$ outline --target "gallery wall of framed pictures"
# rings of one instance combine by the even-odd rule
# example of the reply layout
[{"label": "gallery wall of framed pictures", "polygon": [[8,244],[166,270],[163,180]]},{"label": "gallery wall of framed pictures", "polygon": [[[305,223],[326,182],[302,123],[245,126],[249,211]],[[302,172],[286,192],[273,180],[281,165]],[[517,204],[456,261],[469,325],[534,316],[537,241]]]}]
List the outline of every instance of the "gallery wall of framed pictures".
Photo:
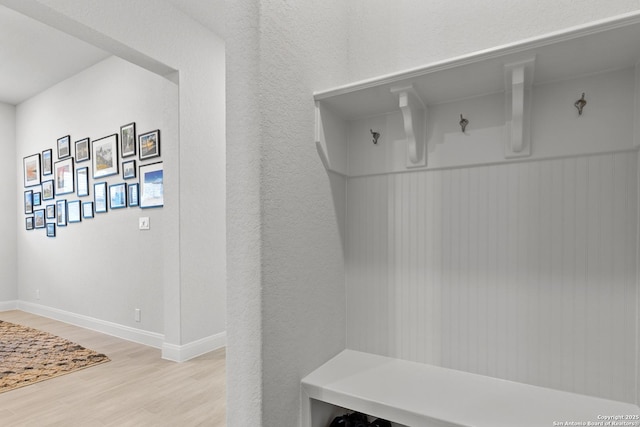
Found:
[{"label": "gallery wall of framed pictures", "polygon": [[136,122],[131,122],[120,127],[119,132],[92,139],[85,137],[75,139],[69,134],[56,139],[54,148],[43,147],[43,151],[23,157],[25,230],[31,231],[43,228],[47,237],[59,237],[61,228],[98,218],[103,214],[135,207],[143,209],[164,207],[164,170],[160,155],[161,142],[159,128],[136,135]]}]

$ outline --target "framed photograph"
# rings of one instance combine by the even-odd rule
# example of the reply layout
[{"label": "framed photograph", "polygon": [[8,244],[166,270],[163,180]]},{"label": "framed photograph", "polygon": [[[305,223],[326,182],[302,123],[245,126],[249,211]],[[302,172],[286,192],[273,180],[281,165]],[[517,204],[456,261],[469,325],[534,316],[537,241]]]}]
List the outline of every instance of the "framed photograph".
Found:
[{"label": "framed photograph", "polygon": [[160,156],[160,131],[158,130],[139,135],[139,156],[140,160],[156,157]]},{"label": "framed photograph", "polygon": [[44,150],[42,153],[42,174],[43,176],[50,175],[53,173],[52,166],[53,165],[52,160],[52,149],[47,149],[49,150]]},{"label": "framed photograph", "polygon": [[26,230],[33,230],[34,228],[34,217],[26,217],[25,220],[25,226]]},{"label": "framed photograph", "polygon": [[56,195],[61,195],[75,192],[74,191],[74,173],[73,158],[71,157],[54,163],[54,169],[54,191]]},{"label": "framed photograph", "polygon": [[44,209],[39,209],[34,211],[34,227],[37,228],[44,228],[45,226],[45,213]]},{"label": "framed photograph", "polygon": [[41,204],[41,192],[34,192],[33,195],[33,205],[36,206],[40,206]]},{"label": "framed photograph", "polygon": [[77,188],[76,193],[78,197],[88,196],[89,194],[88,168],[89,167],[83,167],[76,170],[76,176]]},{"label": "framed photograph", "polygon": [[27,214],[32,214],[33,212],[33,191],[31,190],[26,190],[28,191],[24,191],[24,213]]},{"label": "framed photograph", "polygon": [[136,139],[135,122],[123,126],[120,128],[121,148],[121,154],[123,158],[136,155]]},{"label": "framed photograph", "polygon": [[128,184],[127,189],[128,187],[128,205],[131,207],[138,206],[139,204],[139,187],[138,183],[131,183],[133,184]]},{"label": "framed photograph", "polygon": [[46,218],[49,219],[54,219],[56,218],[55,211],[55,204],[51,204],[46,206]]},{"label": "framed photograph", "polygon": [[81,162],[90,160],[90,149],[89,145],[90,141],[88,137],[83,139],[75,142],[75,156],[76,162]]},{"label": "framed photograph", "polygon": [[57,200],[56,203],[56,209],[57,219],[56,224],[59,226],[66,226],[67,224],[67,203],[65,199],[61,199],[63,200]]},{"label": "framed photograph", "polygon": [[83,214],[83,218],[87,219],[88,218],[94,218],[93,202],[84,202],[82,205]]},{"label": "framed photograph", "polygon": [[81,201],[77,200],[67,202],[67,214],[69,223],[76,223],[81,221]]},{"label": "framed photograph", "polygon": [[141,165],[139,173],[140,179],[140,200],[139,204],[141,208],[163,207],[163,163],[161,162],[156,163],[145,165]]},{"label": "framed photograph", "polygon": [[100,213],[107,212],[107,182],[94,183],[94,193],[95,213]]},{"label": "framed photograph", "polygon": [[41,183],[40,155],[39,153],[23,158],[24,174],[24,187],[29,187],[37,185]]},{"label": "framed photograph", "polygon": [[53,199],[55,195],[54,190],[54,181],[52,180],[42,181],[42,200],[49,200]]},{"label": "framed photograph", "polygon": [[46,233],[47,237],[55,237],[56,235],[56,228],[55,230],[56,225],[53,223],[48,223],[46,226]]},{"label": "framed photograph", "polygon": [[122,168],[123,170],[123,179],[129,179],[136,178],[136,162],[135,160],[131,160],[129,161],[123,162]]},{"label": "framed photograph", "polygon": [[118,167],[119,161],[118,152],[117,135],[115,134],[101,138],[92,142],[92,155],[93,177],[94,179],[116,174],[118,173]]},{"label": "framed photograph", "polygon": [[71,154],[70,149],[70,137],[69,135],[59,138],[57,141],[58,159],[68,158]]},{"label": "framed photograph", "polygon": [[123,208],[127,207],[126,188],[126,183],[118,183],[120,184],[109,185],[110,203],[110,209],[116,209]]}]

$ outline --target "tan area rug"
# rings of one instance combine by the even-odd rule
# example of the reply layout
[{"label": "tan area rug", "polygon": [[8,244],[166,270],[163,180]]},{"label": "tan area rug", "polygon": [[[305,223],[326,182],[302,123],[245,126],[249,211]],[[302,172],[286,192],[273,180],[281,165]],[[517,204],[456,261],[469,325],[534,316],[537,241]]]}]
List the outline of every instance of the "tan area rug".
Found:
[{"label": "tan area rug", "polygon": [[0,321],[0,393],[45,380],[109,361],[107,356],[85,348],[70,341],[43,331],[3,321]]}]

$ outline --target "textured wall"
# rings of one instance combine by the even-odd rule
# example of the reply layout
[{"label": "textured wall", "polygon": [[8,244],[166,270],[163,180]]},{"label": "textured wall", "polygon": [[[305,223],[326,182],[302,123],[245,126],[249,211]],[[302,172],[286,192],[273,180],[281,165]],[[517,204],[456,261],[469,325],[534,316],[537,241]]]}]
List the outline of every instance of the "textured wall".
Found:
[{"label": "textured wall", "polygon": [[[244,316],[245,324],[236,324],[237,328],[261,327],[262,353],[262,417],[250,423],[242,412],[245,406],[257,414],[260,410],[253,398],[245,402],[232,402],[238,384],[247,384],[257,361],[245,360],[241,367],[230,355],[230,396],[228,420],[230,426],[259,425],[297,425],[299,417],[299,382],[302,377],[345,347],[344,267],[341,231],[344,208],[344,181],[327,176],[317,156],[314,145],[314,109],[312,91],[346,82],[346,6],[341,0],[304,2],[262,1],[257,5],[247,1],[229,8],[240,16],[252,16],[252,21],[229,16],[229,20],[240,24],[228,27],[229,99],[229,164],[229,217],[230,289],[239,288],[229,300],[230,322],[237,322],[236,316]],[[241,342],[231,337],[234,328],[229,327],[230,354],[235,354],[233,345],[248,345],[251,334],[244,335]],[[261,299],[261,320],[241,312],[247,305],[252,308]],[[246,253],[250,258],[243,263],[234,258]],[[241,250],[241,245],[256,245],[261,247]],[[246,300],[237,298],[242,293]]]},{"label": "textured wall", "polygon": [[351,80],[357,80],[407,69],[493,47],[600,19],[640,9],[640,0],[616,0],[604,2],[599,0],[525,0],[521,1],[503,0],[466,1],[458,0],[434,0],[426,2],[419,0],[401,0],[390,3],[384,0],[357,0],[349,3],[349,54]]},{"label": "textured wall", "polygon": [[0,146],[3,154],[0,158],[0,172],[4,185],[0,186],[0,200],[4,201],[4,207],[0,216],[0,302],[16,300],[18,295],[17,276],[17,245],[16,241],[17,233],[24,229],[24,221],[20,222],[18,214],[24,212],[23,206],[15,196],[15,188],[22,186],[23,179],[22,166],[22,158],[19,159],[20,169],[16,169],[15,120],[15,106],[0,104]]},{"label": "textured wall", "polygon": [[[163,229],[167,228],[165,208],[142,211],[137,207],[96,214],[94,219],[59,228],[55,239],[46,238],[44,230],[18,230],[19,295],[21,300],[152,332],[163,333],[164,326],[162,280],[161,270],[158,266],[162,257]],[[87,137],[94,140],[120,131],[120,126],[135,121],[137,134],[156,129],[161,130],[161,151],[167,179],[177,174],[178,167],[175,141],[177,137],[177,86],[163,78],[115,57],[111,57],[20,104],[17,108],[16,121],[18,161],[20,166],[22,157],[53,148],[53,162],[57,162],[56,139],[69,133],[72,142]],[[90,197],[79,198],[74,194],[59,195],[55,199],[93,201],[93,183],[105,181],[108,185],[123,182],[120,165],[118,175],[93,180],[90,171],[89,184]],[[142,215],[149,216],[152,228],[149,232],[138,232],[138,217]],[[136,324],[133,315],[135,307],[142,310],[142,321]],[[15,198],[21,199],[24,189],[18,184]],[[75,168],[88,166],[90,162],[76,164]],[[40,299],[36,300],[36,289],[40,290]],[[55,201],[44,201],[41,208]],[[75,156],[75,147],[71,151]]]}]

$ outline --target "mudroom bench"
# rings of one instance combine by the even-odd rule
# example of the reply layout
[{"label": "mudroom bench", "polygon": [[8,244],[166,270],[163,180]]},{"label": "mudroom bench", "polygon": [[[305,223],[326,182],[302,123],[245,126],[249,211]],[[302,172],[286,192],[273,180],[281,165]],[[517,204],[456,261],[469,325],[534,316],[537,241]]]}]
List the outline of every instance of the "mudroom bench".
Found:
[{"label": "mudroom bench", "polygon": [[303,427],[328,427],[333,417],[347,410],[356,411],[391,421],[397,425],[415,427],[534,427],[576,425],[640,426],[640,409],[636,405],[514,382],[435,366],[349,350],[345,350],[302,379]]}]

